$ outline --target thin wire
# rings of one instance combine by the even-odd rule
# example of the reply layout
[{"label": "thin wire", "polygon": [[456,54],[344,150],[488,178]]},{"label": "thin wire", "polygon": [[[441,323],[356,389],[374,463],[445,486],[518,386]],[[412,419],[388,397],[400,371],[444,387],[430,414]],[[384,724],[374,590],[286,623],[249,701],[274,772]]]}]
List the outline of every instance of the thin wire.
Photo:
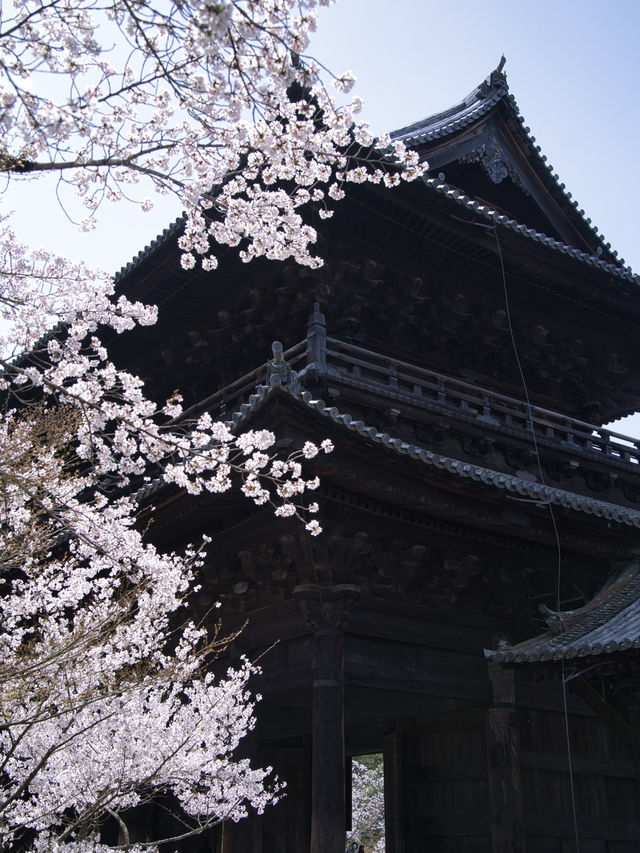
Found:
[{"label": "thin wire", "polygon": [[[505,270],[502,252],[495,221],[493,230],[499,258],[502,277],[505,309],[512,346],[524,393],[536,459],[539,477],[542,485],[546,486],[542,463],[533,420],[533,407],[531,403],[527,384],[519,355],[512,323]],[[555,537],[557,552],[556,606],[557,611],[561,609],[560,604],[561,600],[560,593],[562,566],[562,554],[559,533],[554,509],[550,499],[545,502],[548,507]]]},{"label": "thin wire", "polygon": [[565,661],[563,657],[561,660],[561,678],[566,741],[567,745],[568,771],[569,773],[572,813],[576,848],[576,853],[580,852],[577,812],[573,769],[572,752],[570,736],[569,721],[565,673]]},{"label": "thin wire", "polygon": [[[505,309],[512,346],[524,393],[540,481],[542,485],[546,486],[533,418],[533,408],[531,403],[526,380],[519,355],[512,323],[504,262],[496,221],[494,216],[493,230],[499,258],[502,277]],[[564,658],[561,658],[561,677],[564,719],[567,748],[568,770],[570,786],[572,813],[576,849],[576,853],[580,853],[577,813],[571,742],[570,738]],[[558,528],[554,510],[551,500],[546,501],[554,531],[557,553],[556,608],[559,613],[561,607],[561,594],[562,552]]]}]

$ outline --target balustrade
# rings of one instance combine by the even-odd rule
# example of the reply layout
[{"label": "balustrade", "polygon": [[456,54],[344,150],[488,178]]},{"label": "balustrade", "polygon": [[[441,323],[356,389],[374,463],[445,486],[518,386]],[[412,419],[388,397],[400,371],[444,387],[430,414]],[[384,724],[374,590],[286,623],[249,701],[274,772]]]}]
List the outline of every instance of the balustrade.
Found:
[{"label": "balustrade", "polygon": [[327,337],[326,342],[326,374],[346,384],[370,387],[373,392],[377,389],[417,407],[432,409],[470,420],[474,420],[502,430],[535,432],[544,440],[562,445],[574,451],[604,454],[612,459],[635,465],[640,464],[640,441],[608,429],[598,426],[507,396],[440,373],[388,358],[352,344]]},{"label": "balustrade", "polygon": [[[299,342],[284,352],[285,359],[302,377],[312,371],[317,375],[330,378],[338,384],[369,390],[415,407],[434,411],[466,423],[480,422],[487,428],[515,435],[534,431],[543,444],[560,445],[575,454],[601,454],[612,462],[635,466],[640,464],[640,441],[611,430],[570,417],[464,381],[444,374],[394,359],[338,339],[316,334],[313,338]],[[257,386],[265,381],[265,365],[241,377],[193,407],[185,414],[193,416],[208,409],[214,417],[227,418],[246,401]]]}]

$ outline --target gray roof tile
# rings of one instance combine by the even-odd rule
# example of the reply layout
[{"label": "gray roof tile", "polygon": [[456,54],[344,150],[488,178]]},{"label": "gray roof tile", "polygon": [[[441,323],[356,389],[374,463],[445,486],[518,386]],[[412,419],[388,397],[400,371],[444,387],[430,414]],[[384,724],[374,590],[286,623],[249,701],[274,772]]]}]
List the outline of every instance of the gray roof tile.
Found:
[{"label": "gray roof tile", "polygon": [[[273,394],[285,393],[299,404],[318,415],[333,421],[340,427],[360,435],[401,455],[406,455],[430,469],[445,472],[461,479],[471,480],[538,504],[552,504],[573,511],[603,518],[625,526],[640,528],[640,512],[629,508],[528,480],[515,476],[451,458],[379,431],[360,420],[355,420],[347,413],[341,413],[335,406],[327,407],[322,398],[314,398],[310,392],[297,390],[282,385],[272,386],[258,386],[255,393],[226,422],[231,429],[242,429]],[[163,480],[159,478],[143,486],[136,495],[139,500],[147,500],[163,488]]]},{"label": "gray roof tile", "polygon": [[493,661],[509,663],[530,663],[565,660],[596,656],[640,648],[640,560],[628,564],[613,582],[608,584],[586,605],[573,611],[555,612],[543,607],[549,629],[546,633],[514,645],[504,645],[497,650],[485,650],[485,656]]},{"label": "gray roof tile", "polygon": [[503,214],[499,214],[492,208],[461,194],[460,191],[436,179],[426,177],[422,180],[426,187],[439,194],[482,216],[496,225],[520,234],[534,241],[547,246],[567,256],[572,257],[581,262],[636,285],[640,284],[640,277],[632,272],[630,268],[618,266],[602,260],[598,256],[584,252],[572,246],[565,244]]},{"label": "gray roof tile", "polygon": [[640,528],[640,512],[626,507],[553,487],[463,461],[454,459],[381,432],[360,420],[354,421],[347,413],[342,413],[334,406],[328,407],[322,399],[316,398],[308,391],[293,390],[284,386],[269,387],[260,386],[259,393],[255,395],[255,402],[243,405],[231,418],[230,425],[234,428],[242,428],[248,420],[273,393],[285,393],[309,410],[332,421],[342,428],[358,434],[399,454],[409,456],[432,470],[443,471],[462,479],[471,480],[539,504],[552,504],[566,509],[599,517],[627,526]]}]

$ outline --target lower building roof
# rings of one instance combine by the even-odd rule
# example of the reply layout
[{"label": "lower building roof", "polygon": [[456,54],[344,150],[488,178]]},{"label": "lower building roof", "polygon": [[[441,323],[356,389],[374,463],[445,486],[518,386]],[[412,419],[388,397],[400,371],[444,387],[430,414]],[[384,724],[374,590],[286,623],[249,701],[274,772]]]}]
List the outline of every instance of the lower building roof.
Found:
[{"label": "lower building roof", "polygon": [[485,650],[485,656],[493,661],[507,663],[531,663],[568,660],[605,655],[613,653],[640,649],[640,561],[633,561],[625,566],[616,578],[605,586],[589,603],[578,609],[567,611],[553,611],[544,606],[540,607],[549,628],[545,633],[514,645],[503,644],[496,650]]}]

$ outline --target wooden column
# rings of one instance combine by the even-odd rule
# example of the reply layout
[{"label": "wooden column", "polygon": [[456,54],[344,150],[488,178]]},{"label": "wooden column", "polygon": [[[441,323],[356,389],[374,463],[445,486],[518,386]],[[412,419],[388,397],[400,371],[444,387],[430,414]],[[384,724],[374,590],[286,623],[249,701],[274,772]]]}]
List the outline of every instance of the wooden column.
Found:
[{"label": "wooden column", "polygon": [[344,732],[344,636],[343,629],[360,592],[358,587],[347,585],[324,587],[317,585],[304,585],[296,588],[294,594],[303,612],[306,624],[314,633],[313,683],[312,694],[313,713],[312,730],[312,805],[310,853],[344,853],[346,817]]},{"label": "wooden column", "polygon": [[519,742],[515,711],[515,681],[513,671],[502,667],[500,663],[488,663],[493,702],[487,712],[486,731],[488,762],[488,775],[491,813],[492,853],[526,853],[523,822],[523,801],[519,757]]},{"label": "wooden column", "polygon": [[312,802],[311,853],[341,853],[344,847],[345,827],[344,728],[344,704],[343,659],[344,639],[342,630],[325,629],[316,631],[313,694],[312,751]]},{"label": "wooden column", "polygon": [[403,735],[402,730],[397,730],[384,737],[384,790],[385,812],[385,847],[386,853],[405,853],[404,815]]}]

